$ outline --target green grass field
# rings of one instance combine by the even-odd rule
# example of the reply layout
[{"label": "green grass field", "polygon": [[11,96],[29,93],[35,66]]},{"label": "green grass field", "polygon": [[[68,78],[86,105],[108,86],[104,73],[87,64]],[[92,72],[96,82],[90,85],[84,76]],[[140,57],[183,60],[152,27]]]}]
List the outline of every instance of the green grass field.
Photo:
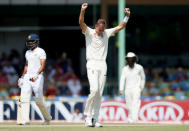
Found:
[{"label": "green grass field", "polygon": [[179,124],[132,124],[114,123],[103,123],[104,127],[103,128],[91,127],[85,127],[83,123],[72,123],[56,122],[52,122],[51,125],[44,126],[40,124],[42,123],[36,122],[32,122],[30,125],[26,126],[16,125],[16,123],[14,122],[8,122],[4,123],[0,123],[0,131],[189,131],[189,125],[183,124],[185,125]]}]

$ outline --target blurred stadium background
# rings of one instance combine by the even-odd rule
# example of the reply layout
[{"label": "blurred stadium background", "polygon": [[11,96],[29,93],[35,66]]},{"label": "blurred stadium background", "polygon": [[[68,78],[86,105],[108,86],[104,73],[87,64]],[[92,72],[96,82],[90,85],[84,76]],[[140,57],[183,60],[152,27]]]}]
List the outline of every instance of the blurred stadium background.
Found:
[{"label": "blurred stadium background", "polygon": [[[90,3],[85,16],[85,21],[89,26],[93,27],[97,19],[101,17],[106,19],[108,23],[108,27],[112,27],[118,24],[118,0],[0,0],[0,94],[0,121],[16,120],[16,103],[15,99],[19,96],[20,90],[17,86],[17,81],[21,74],[24,66],[25,59],[24,54],[26,50],[25,45],[25,37],[31,33],[36,33],[40,35],[40,46],[46,51],[48,58],[45,73],[45,77],[44,94],[52,114],[54,120],[62,120],[73,121],[72,115],[75,113],[79,120],[82,120],[83,106],[89,92],[89,87],[86,74],[85,45],[85,40],[78,24],[78,19],[81,5],[84,1]],[[126,52],[131,51],[135,52],[139,58],[139,63],[143,65],[145,69],[146,79],[146,86],[142,93],[143,106],[147,103],[159,102],[158,104],[154,104],[151,109],[153,113],[151,115],[143,111],[143,116],[147,117],[142,119],[142,113],[140,116],[140,121],[153,121],[157,122],[166,121],[189,121],[189,52],[189,39],[188,35],[189,25],[189,1],[185,0],[127,0],[127,7],[131,9],[131,17],[128,23],[126,31]],[[105,102],[113,101],[112,105],[116,112],[123,102],[124,97],[118,94],[119,85],[118,78],[118,52],[119,44],[117,36],[109,40],[109,48],[107,60],[108,66],[108,74],[106,86],[104,90],[104,98]],[[100,121],[127,121],[127,117],[111,118],[113,117],[101,114]],[[36,112],[35,107],[31,105],[31,119],[36,120],[40,119],[40,115]],[[127,111],[124,107],[125,114],[127,115]],[[108,110],[110,105],[106,104]],[[173,105],[180,106],[177,108]],[[161,117],[162,110],[164,111]]]}]

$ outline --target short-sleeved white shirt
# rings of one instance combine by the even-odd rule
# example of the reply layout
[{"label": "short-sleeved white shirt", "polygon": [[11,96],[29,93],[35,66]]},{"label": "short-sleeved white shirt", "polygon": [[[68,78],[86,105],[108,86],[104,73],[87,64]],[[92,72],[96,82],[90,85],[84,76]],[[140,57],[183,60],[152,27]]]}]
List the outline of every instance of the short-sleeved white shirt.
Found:
[{"label": "short-sleeved white shirt", "polygon": [[33,50],[29,50],[25,52],[27,53],[25,55],[27,62],[28,60],[27,74],[30,75],[35,75],[38,71],[41,66],[40,60],[42,59],[46,59],[46,55],[45,51],[41,48],[37,47],[37,48]]},{"label": "short-sleeved white shirt", "polygon": [[95,29],[90,29],[92,28],[87,27],[86,31],[82,33],[85,35],[86,43],[86,59],[89,60],[96,60],[105,61],[107,56],[108,48],[108,41],[111,35],[112,36],[113,36],[116,29],[116,28],[105,29],[105,31],[104,31],[102,36],[98,36],[95,31]]}]

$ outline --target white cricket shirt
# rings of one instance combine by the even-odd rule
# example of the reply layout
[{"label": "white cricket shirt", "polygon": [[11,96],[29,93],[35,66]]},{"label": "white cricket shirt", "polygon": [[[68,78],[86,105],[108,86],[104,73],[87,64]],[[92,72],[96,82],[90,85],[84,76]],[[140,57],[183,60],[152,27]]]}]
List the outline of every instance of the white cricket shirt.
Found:
[{"label": "white cricket shirt", "polygon": [[37,48],[33,50],[29,50],[25,52],[27,53],[25,55],[27,62],[28,60],[28,66],[26,75],[27,74],[32,75],[36,75],[38,71],[41,66],[40,60],[42,59],[46,59],[46,55],[45,51],[41,48],[37,47]]},{"label": "white cricket shirt", "polygon": [[145,75],[143,67],[140,65],[135,63],[134,66],[134,68],[130,68],[128,65],[123,68],[120,81],[120,90],[123,90],[125,86],[126,89],[142,89],[144,88],[145,80]]},{"label": "white cricket shirt", "polygon": [[116,28],[105,29],[102,35],[103,36],[98,36],[96,32],[95,33],[95,29],[90,29],[92,28],[87,27],[86,31],[83,34],[85,35],[86,43],[86,59],[89,60],[105,61],[107,56],[108,48],[108,41],[110,37],[114,35],[114,30],[115,32]]}]

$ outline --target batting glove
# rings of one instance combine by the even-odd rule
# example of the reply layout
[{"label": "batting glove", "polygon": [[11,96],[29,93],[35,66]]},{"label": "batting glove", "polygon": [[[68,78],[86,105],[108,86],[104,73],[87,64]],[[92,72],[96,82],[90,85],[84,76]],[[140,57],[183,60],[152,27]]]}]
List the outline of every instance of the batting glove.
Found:
[{"label": "batting glove", "polygon": [[19,78],[18,83],[18,87],[19,85],[20,89],[23,84],[23,78]]}]

